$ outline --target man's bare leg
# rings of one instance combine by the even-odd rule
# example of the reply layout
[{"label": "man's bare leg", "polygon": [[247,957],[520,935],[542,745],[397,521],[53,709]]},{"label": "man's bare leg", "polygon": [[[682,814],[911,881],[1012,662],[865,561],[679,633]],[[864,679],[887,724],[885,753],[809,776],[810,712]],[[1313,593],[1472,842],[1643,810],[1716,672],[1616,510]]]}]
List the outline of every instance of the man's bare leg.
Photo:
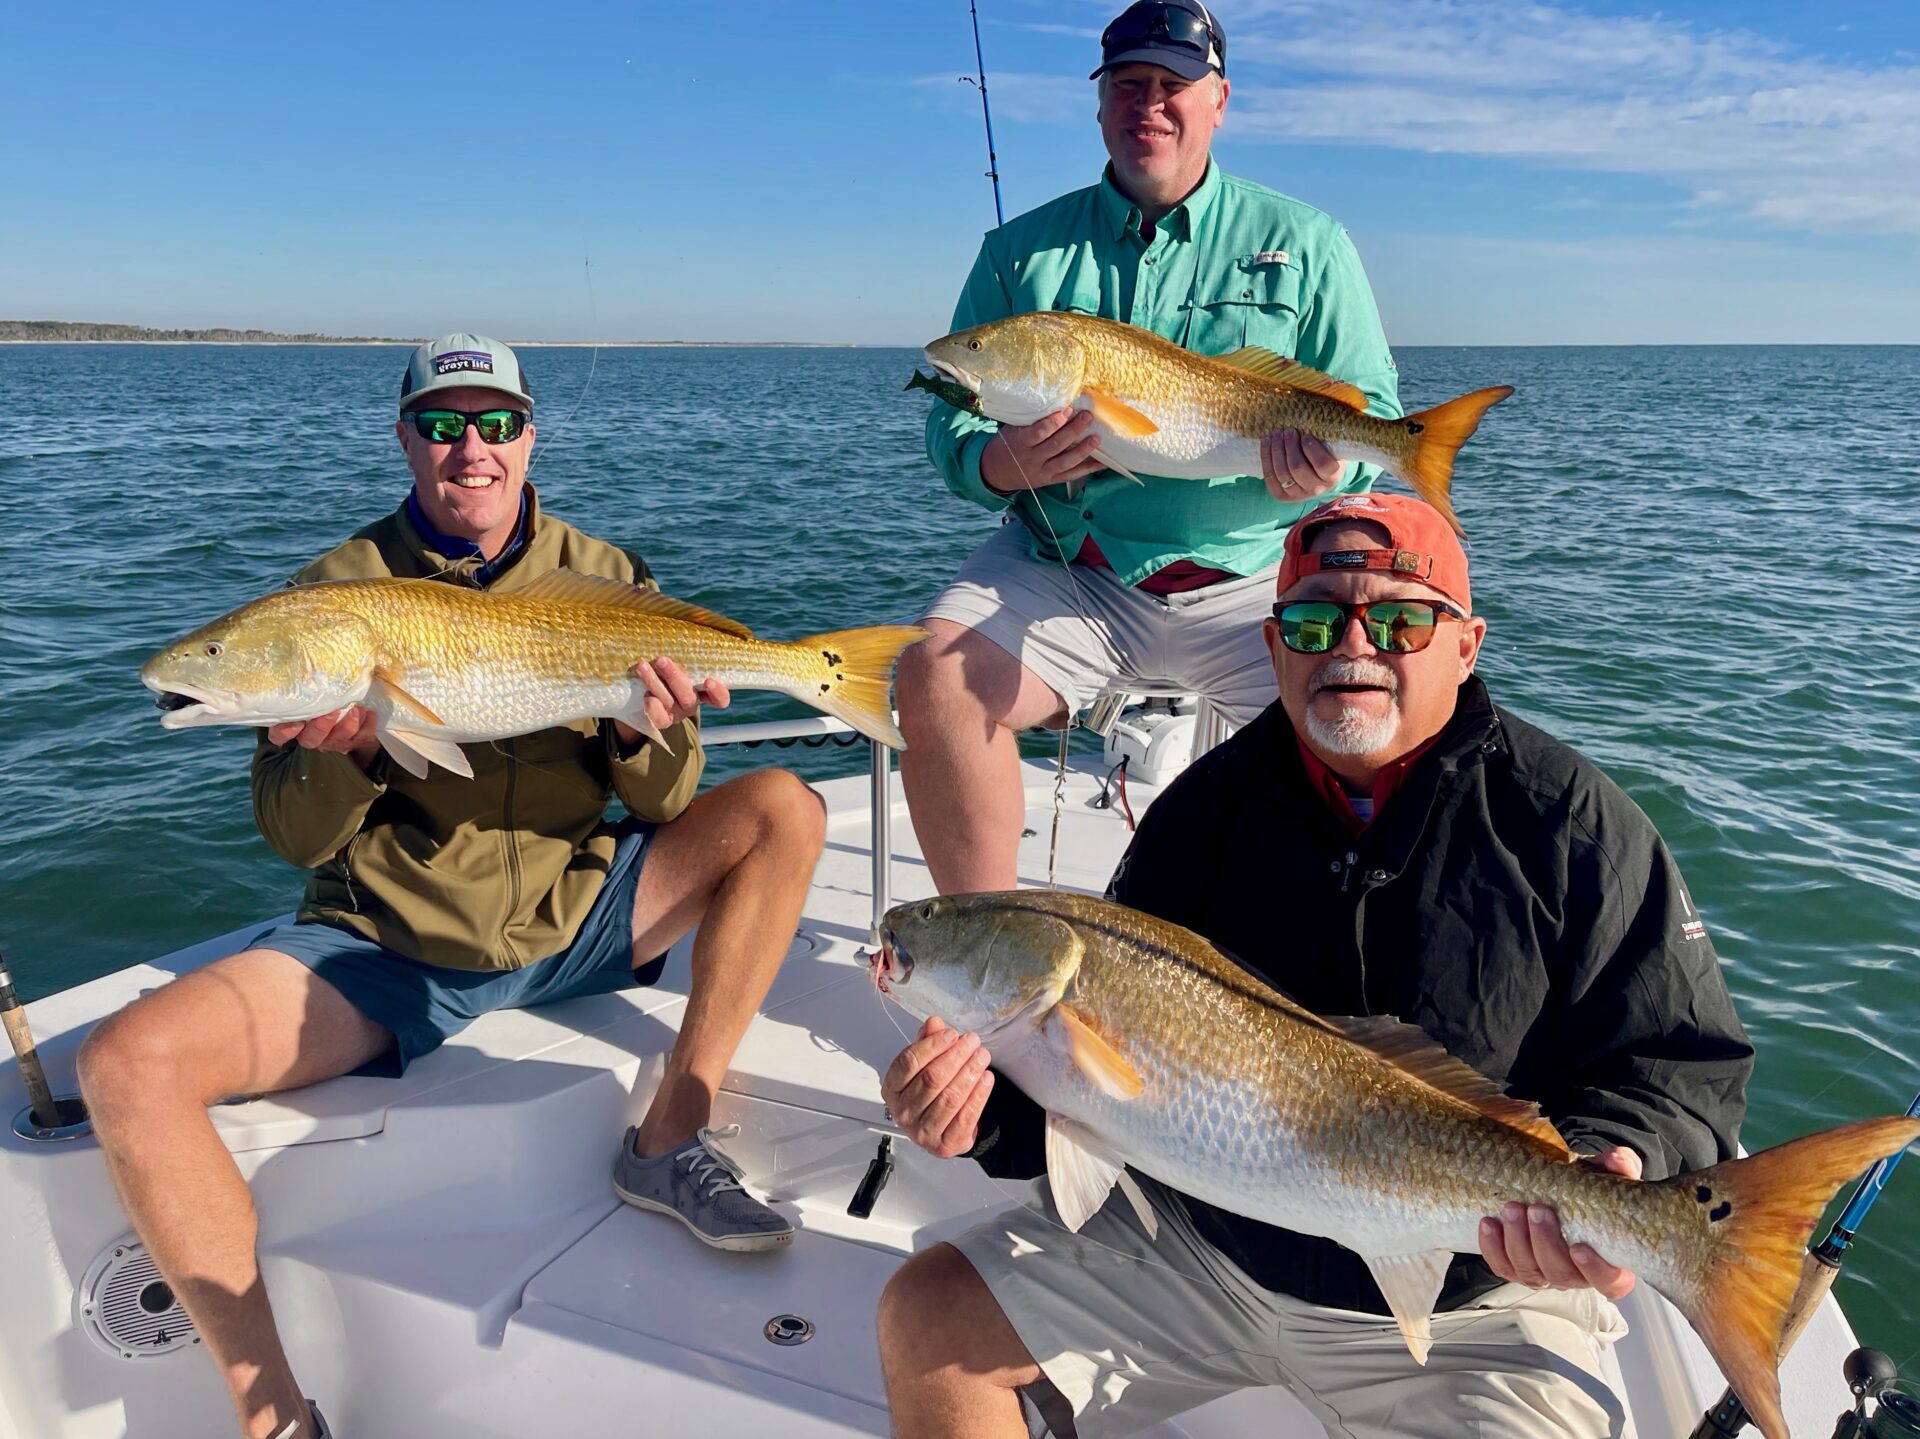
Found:
[{"label": "man's bare leg", "polygon": [[1041,1372],[979,1274],[957,1249],[942,1243],[912,1258],[895,1273],[881,1296],[877,1326],[883,1369],[895,1439],[1025,1439],[1027,1429],[1016,1390],[1039,1379]]},{"label": "man's bare leg", "polygon": [[683,813],[655,834],[640,877],[633,918],[635,964],[661,954],[698,923],[692,954],[690,995],[663,1078],[635,1139],[635,1152],[650,1159],[680,1147],[710,1122],[713,1102],[737,1048],[790,947],[825,837],[825,806],[817,794],[788,772],[767,769],[734,779],[696,798]]},{"label": "man's bare leg", "polygon": [[973,630],[937,617],[924,622],[932,637],[904,652],[897,674],[900,723],[908,748],[900,756],[901,776],[917,836],[938,890],[944,895],[1016,888],[1017,856],[1024,812],[1016,731],[1047,722],[1063,713],[1062,697],[1011,654]]},{"label": "man's bare leg", "polygon": [[267,1093],[304,1086],[351,1071],[388,1048],[393,1036],[366,1018],[304,964],[276,951],[250,950],[217,961],[142,998],[97,1026],[78,1055],[81,1087],[113,1182],[136,1232],[196,1325],[233,1398],[242,1434],[254,1439],[277,1435],[293,1420],[308,1421],[307,1403],[292,1373],[274,1323],[255,1253],[258,1222],[250,1191],[208,1116],[207,1106],[231,1094]]}]

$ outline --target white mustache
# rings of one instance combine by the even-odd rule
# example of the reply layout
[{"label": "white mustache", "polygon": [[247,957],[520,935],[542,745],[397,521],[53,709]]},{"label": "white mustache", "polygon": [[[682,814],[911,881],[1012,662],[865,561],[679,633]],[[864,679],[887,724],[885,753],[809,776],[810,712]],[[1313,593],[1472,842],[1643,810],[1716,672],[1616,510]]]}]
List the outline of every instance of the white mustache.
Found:
[{"label": "white mustache", "polygon": [[1397,696],[1398,688],[1398,676],[1391,668],[1376,660],[1360,658],[1345,658],[1328,661],[1309,680],[1309,696],[1333,685],[1355,685],[1378,686]]}]

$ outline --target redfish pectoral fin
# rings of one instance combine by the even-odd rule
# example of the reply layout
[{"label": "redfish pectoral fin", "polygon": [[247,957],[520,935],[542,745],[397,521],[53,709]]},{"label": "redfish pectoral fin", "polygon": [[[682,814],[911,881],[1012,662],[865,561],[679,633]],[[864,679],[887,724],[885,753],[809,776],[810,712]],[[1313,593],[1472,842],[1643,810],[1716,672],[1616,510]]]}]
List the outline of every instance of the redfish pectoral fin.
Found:
[{"label": "redfish pectoral fin", "polygon": [[1131,438],[1141,438],[1158,432],[1159,426],[1146,415],[1106,391],[1089,386],[1083,392],[1093,415],[1113,433]]},{"label": "redfish pectoral fin", "polygon": [[408,729],[423,724],[435,727],[444,727],[445,723],[433,710],[403,687],[396,672],[385,666],[377,666],[373,671],[367,699],[371,708],[387,711]]},{"label": "redfish pectoral fin", "polygon": [[1051,1039],[1062,1048],[1078,1069],[1096,1088],[1116,1099],[1131,1100],[1144,1090],[1144,1082],[1132,1065],[1071,1005],[1063,1002],[1053,1008],[1045,1025]]},{"label": "redfish pectoral fin", "polygon": [[1387,1303],[1415,1361],[1424,1366],[1431,1347],[1430,1317],[1454,1254],[1449,1250],[1442,1249],[1420,1253],[1390,1256],[1369,1256],[1366,1262]]}]

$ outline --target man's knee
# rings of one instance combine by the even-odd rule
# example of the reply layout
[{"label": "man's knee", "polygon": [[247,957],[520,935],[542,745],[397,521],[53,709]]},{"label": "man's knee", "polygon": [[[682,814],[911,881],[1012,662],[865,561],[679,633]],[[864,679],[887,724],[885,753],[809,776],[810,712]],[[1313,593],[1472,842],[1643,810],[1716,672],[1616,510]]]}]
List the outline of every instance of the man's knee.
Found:
[{"label": "man's knee", "polygon": [[111,1127],[116,1120],[147,1105],[186,1102],[209,1103],[219,1095],[203,1095],[189,1038],[142,1000],[128,1006],[98,1024],[83,1043],[77,1057],[77,1075],[80,1089],[96,1127]]},{"label": "man's knee", "polygon": [[[893,1374],[904,1368],[934,1369],[963,1360],[962,1350],[976,1343],[995,1326],[979,1322],[984,1315],[1007,1327],[990,1290],[969,1261],[952,1245],[940,1244],[911,1258],[897,1270],[883,1290],[878,1309],[878,1338],[884,1369]],[[1019,1361],[1024,1353],[995,1356],[1001,1365]]]},{"label": "man's knee", "polygon": [[820,794],[791,772],[779,768],[753,772],[733,782],[738,788],[745,811],[753,823],[755,842],[776,842],[818,853],[823,846],[826,826],[826,806]]}]

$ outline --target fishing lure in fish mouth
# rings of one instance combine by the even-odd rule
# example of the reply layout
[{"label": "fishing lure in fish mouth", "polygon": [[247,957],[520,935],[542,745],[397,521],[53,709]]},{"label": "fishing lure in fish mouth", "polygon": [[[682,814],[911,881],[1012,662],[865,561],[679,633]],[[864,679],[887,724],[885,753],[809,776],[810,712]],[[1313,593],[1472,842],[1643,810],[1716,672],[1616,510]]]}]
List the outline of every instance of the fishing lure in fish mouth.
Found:
[{"label": "fishing lure in fish mouth", "polygon": [[954,407],[973,414],[982,414],[980,397],[964,386],[945,379],[925,375],[916,369],[903,389],[907,391],[923,390]]}]

